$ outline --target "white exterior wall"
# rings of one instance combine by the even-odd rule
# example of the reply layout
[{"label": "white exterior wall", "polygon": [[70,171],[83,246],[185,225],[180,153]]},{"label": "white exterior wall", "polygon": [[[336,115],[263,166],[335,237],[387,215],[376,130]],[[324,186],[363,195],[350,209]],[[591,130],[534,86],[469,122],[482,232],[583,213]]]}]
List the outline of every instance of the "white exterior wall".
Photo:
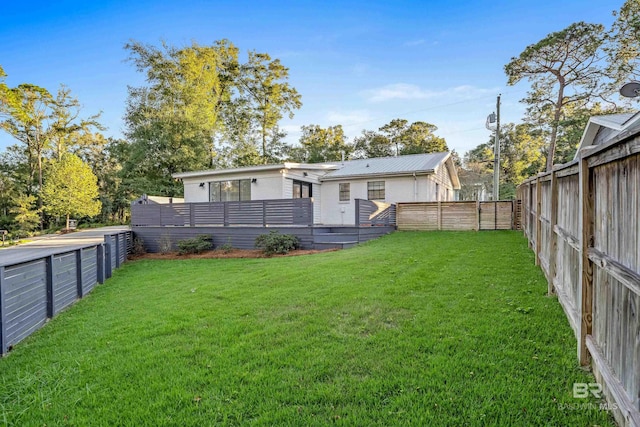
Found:
[{"label": "white exterior wall", "polygon": [[[251,183],[251,200],[279,199],[284,198],[283,177],[281,171],[267,171],[248,173],[242,173],[223,175],[204,176],[192,178],[183,178],[185,203],[205,202],[209,202],[209,183],[217,181],[251,179],[256,178],[256,183]],[[204,189],[198,185],[203,182],[205,183]]]},{"label": "white exterior wall", "polygon": [[[339,225],[355,225],[355,198],[368,200],[367,182],[372,181],[385,181],[385,203],[391,203],[421,201],[435,201],[436,186],[433,175],[417,175],[414,179],[414,176],[370,178],[338,181],[326,181],[322,183],[321,206],[321,215],[320,222],[324,224]],[[339,183],[350,183],[350,202],[339,202]]]}]

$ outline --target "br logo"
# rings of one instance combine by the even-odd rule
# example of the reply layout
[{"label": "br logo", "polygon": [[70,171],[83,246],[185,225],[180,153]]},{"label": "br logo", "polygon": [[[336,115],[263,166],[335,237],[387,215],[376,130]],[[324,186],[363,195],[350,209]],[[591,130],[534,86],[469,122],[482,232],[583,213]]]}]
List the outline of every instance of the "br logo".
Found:
[{"label": "br logo", "polygon": [[597,383],[573,383],[573,397],[581,399],[587,398],[591,395],[598,399],[602,397],[602,386]]}]

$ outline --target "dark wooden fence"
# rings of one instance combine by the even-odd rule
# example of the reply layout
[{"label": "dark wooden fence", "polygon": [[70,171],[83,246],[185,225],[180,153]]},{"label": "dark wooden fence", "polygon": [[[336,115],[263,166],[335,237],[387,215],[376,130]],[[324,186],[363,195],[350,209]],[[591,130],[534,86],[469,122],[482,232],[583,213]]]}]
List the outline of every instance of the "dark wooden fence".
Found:
[{"label": "dark wooden fence", "polygon": [[70,250],[61,249],[46,256],[15,264],[0,265],[0,354],[4,354],[14,345],[44,325],[46,321],[91,291],[97,283],[102,283],[111,276],[113,270],[125,262],[131,243],[131,231],[104,236],[104,243],[90,245]]},{"label": "dark wooden fence", "polygon": [[576,335],[578,354],[581,364],[585,365],[591,362],[597,379],[603,385],[607,398],[617,410],[613,411],[619,424],[640,426],[640,153],[640,136],[635,135],[583,151],[579,160],[528,180],[518,187],[518,197],[522,202],[522,225],[536,258],[548,281],[550,293],[556,294]]},{"label": "dark wooden fence", "polygon": [[518,223],[514,219],[514,210],[517,205],[514,201],[445,201],[438,202],[424,202],[398,203],[397,225],[399,230],[496,230],[515,229]]},{"label": "dark wooden fence", "polygon": [[313,225],[313,201],[309,198],[292,199],[258,200],[254,201],[169,204],[142,204],[134,203],[131,207],[132,227],[152,226],[267,226],[276,225],[281,226],[294,225],[298,226]]},{"label": "dark wooden fence", "polygon": [[363,199],[355,199],[356,221],[356,226],[396,226],[396,205],[382,202],[365,200]]}]

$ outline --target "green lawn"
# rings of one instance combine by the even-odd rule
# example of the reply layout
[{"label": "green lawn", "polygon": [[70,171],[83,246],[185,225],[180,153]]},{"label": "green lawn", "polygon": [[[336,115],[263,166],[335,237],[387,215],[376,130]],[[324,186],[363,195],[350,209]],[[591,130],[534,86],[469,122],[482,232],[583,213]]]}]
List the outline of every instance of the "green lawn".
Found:
[{"label": "green lawn", "polygon": [[0,422],[9,425],[317,425],[380,426],[546,425],[563,426],[614,425],[608,413],[596,410],[598,402],[572,398],[573,382],[593,382],[593,377],[578,367],[573,334],[556,299],[545,296],[547,286],[520,232],[443,232],[417,233],[399,232],[349,250],[297,257],[262,259],[143,261],[128,262],[113,278],[19,345],[0,364]]}]

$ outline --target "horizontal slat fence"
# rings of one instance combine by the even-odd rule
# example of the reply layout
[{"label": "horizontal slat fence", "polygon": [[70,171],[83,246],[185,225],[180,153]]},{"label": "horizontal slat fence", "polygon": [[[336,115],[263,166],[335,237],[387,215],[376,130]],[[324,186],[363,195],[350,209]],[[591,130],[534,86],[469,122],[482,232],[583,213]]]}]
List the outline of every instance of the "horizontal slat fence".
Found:
[{"label": "horizontal slat fence", "polygon": [[397,210],[397,225],[399,230],[500,230],[511,229],[515,228],[514,217],[514,201],[483,202],[473,201],[442,201],[440,202],[422,202],[398,203]]},{"label": "horizontal slat fence", "polygon": [[640,196],[640,136],[634,135],[583,151],[579,160],[528,180],[519,187],[517,193],[522,205],[521,218],[524,232],[549,283],[549,293],[556,293],[576,336],[578,354],[581,364],[591,364],[597,379],[603,387],[617,421],[624,426],[640,426]]},{"label": "horizontal slat fence", "polygon": [[136,227],[149,226],[256,226],[283,225],[313,225],[313,201],[309,198],[258,200],[253,201],[169,204],[146,204],[134,203],[131,207],[132,226]]},{"label": "horizontal slat fence", "polygon": [[356,226],[392,226],[396,225],[396,205],[382,202],[359,199],[355,199],[356,221]]},{"label": "horizontal slat fence", "polygon": [[44,325],[46,321],[91,291],[97,283],[103,283],[106,277],[111,277],[111,268],[116,268],[124,262],[130,249],[131,231],[104,236],[104,243],[96,244],[58,252],[18,264],[0,265],[0,354],[5,354],[13,346]]}]

